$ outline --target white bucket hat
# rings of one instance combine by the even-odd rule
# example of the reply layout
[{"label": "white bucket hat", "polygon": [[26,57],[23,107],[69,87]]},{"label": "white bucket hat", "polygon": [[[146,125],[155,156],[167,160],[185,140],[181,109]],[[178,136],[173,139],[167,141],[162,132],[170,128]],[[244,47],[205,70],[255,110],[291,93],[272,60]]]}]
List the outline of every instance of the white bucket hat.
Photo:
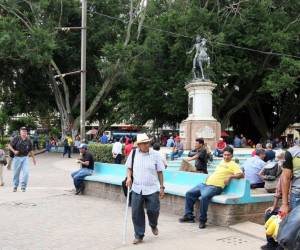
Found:
[{"label": "white bucket hat", "polygon": [[143,134],[139,134],[137,135],[137,139],[136,144],[147,143],[151,141],[151,139],[149,139],[149,138],[144,132]]}]

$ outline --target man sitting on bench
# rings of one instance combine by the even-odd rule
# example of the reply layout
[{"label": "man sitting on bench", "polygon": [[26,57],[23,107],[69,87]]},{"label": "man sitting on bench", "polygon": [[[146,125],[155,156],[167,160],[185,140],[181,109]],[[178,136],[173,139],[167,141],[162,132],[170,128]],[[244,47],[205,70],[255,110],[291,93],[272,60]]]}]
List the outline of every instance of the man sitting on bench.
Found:
[{"label": "man sitting on bench", "polygon": [[233,149],[229,146],[224,149],[223,154],[223,159],[216,168],[213,174],[208,177],[205,183],[201,183],[187,192],[185,200],[185,215],[178,221],[182,223],[189,222],[194,222],[194,218],[193,209],[194,204],[199,198],[201,195],[200,210],[200,215],[199,222],[200,220],[199,228],[202,229],[206,227],[207,215],[208,206],[213,196],[221,194],[225,186],[229,184],[232,179],[239,179],[245,177],[239,165],[232,160],[233,154]]}]

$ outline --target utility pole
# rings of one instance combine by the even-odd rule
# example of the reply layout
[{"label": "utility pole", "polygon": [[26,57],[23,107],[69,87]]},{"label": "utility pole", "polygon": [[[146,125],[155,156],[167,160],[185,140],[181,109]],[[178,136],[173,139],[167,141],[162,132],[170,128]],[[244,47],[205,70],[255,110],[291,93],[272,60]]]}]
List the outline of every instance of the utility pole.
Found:
[{"label": "utility pole", "polygon": [[81,91],[80,120],[80,129],[81,141],[84,142],[86,134],[85,135],[85,130],[86,102],[86,48],[87,22],[87,0],[81,0],[82,6],[82,14],[81,35]]}]

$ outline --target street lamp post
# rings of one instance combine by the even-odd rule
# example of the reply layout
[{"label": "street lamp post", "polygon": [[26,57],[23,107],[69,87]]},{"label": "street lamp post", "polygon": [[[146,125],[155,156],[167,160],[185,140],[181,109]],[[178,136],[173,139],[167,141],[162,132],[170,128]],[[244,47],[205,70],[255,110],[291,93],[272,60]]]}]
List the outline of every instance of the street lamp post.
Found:
[{"label": "street lamp post", "polygon": [[82,6],[82,15],[81,36],[81,91],[80,120],[80,129],[81,141],[85,141],[85,123],[86,103],[86,44],[87,24],[86,26],[87,20],[87,0],[81,0]]}]

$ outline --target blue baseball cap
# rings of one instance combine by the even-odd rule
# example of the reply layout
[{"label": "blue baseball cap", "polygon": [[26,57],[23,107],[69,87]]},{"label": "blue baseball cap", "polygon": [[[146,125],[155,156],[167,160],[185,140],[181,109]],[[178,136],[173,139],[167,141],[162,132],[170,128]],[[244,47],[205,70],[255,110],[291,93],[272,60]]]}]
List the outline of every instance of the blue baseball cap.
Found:
[{"label": "blue baseball cap", "polygon": [[86,149],[88,148],[88,145],[84,143],[82,143],[81,145],[80,143],[79,149],[83,148]]}]

